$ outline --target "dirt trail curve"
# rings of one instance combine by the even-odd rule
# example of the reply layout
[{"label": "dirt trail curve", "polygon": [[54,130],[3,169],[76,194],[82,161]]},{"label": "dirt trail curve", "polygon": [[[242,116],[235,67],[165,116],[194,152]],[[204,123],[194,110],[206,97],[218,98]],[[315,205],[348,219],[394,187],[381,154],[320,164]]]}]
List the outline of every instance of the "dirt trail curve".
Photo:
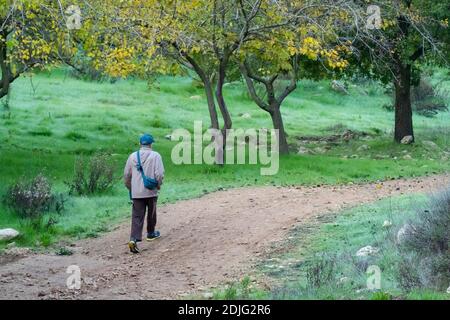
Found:
[{"label": "dirt trail curve", "polygon": [[[214,193],[195,199],[164,206],[159,209],[159,227],[164,237],[156,242],[141,244],[141,255],[129,255],[126,245],[129,231],[129,223],[123,224],[113,231],[97,239],[77,241],[73,256],[59,256],[48,254],[32,254],[14,261],[0,260],[0,299],[159,299],[176,298],[185,293],[189,293],[239,277],[249,270],[257,258],[269,248],[272,241],[282,240],[292,227],[318,215],[369,202],[393,195],[416,192],[428,192],[450,184],[449,174],[424,178],[383,182],[381,188],[375,184],[343,186],[305,187],[286,188],[282,187],[269,187],[238,189]],[[67,268],[70,264],[80,266],[83,281],[81,290],[74,292],[66,288]]]}]

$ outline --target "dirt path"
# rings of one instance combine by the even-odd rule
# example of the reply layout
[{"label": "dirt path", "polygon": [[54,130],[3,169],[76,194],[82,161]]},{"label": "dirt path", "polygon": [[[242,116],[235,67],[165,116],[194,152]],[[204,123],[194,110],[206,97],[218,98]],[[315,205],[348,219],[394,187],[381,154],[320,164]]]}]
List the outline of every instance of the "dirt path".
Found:
[{"label": "dirt path", "polygon": [[[272,242],[282,240],[293,226],[319,215],[394,195],[416,192],[428,192],[450,184],[450,175],[442,175],[425,178],[384,182],[382,186],[375,184],[344,186],[306,187],[287,188],[275,187],[248,188],[219,192],[195,199],[164,206],[159,209],[159,227],[164,237],[157,242],[141,244],[141,255],[129,255],[126,245],[128,239],[129,223],[125,224],[98,239],[90,239],[77,242],[74,255],[62,257],[48,254],[32,254],[17,260],[0,262],[0,299],[158,299],[175,298],[237,278],[250,270],[256,259],[265,253]],[[80,291],[68,290],[66,286],[66,268],[72,264],[80,267],[83,283]]]}]

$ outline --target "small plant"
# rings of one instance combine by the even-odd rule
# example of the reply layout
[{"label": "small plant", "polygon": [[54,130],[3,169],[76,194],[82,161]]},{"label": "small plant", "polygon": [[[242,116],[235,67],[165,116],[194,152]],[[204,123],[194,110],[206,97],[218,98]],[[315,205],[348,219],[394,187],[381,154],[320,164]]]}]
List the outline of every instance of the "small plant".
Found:
[{"label": "small plant", "polygon": [[388,293],[380,291],[376,292],[372,295],[371,300],[392,300],[392,296]]},{"label": "small plant", "polygon": [[387,111],[389,112],[393,112],[395,108],[394,107],[393,103],[385,103],[387,104],[383,104],[382,108]]},{"label": "small plant", "polygon": [[335,281],[336,275],[336,261],[334,257],[322,256],[314,260],[309,263],[306,270],[306,275],[307,283],[309,288],[319,288]]},{"label": "small plant", "polygon": [[28,181],[23,178],[18,182],[11,186],[4,197],[3,202],[24,218],[38,218],[44,213],[54,210],[60,213],[64,210],[64,205],[66,200],[63,195],[52,193],[52,187],[48,179],[44,175],[41,174]]},{"label": "small plant", "polygon": [[75,141],[83,140],[87,139],[85,138],[87,137],[79,133],[74,131],[69,131],[71,132],[66,133],[64,137],[67,139]]},{"label": "small plant", "polygon": [[74,171],[74,176],[71,181],[65,183],[69,186],[69,193],[77,195],[90,195],[107,191],[113,186],[114,180],[114,167],[106,154],[97,154],[92,156],[88,164],[83,156],[76,159]]},{"label": "small plant", "polygon": [[241,295],[243,299],[248,299],[250,295],[251,287],[250,288],[251,282],[251,281],[250,277],[247,276],[242,279],[240,284],[241,286]]},{"label": "small plant", "polygon": [[40,136],[49,137],[53,135],[52,131],[46,128],[38,128],[36,129],[28,132],[28,133],[33,136]]},{"label": "small plant", "polygon": [[72,251],[69,249],[65,247],[60,247],[55,253],[57,254],[55,255],[62,256],[69,256],[73,255],[73,251]]},{"label": "small plant", "polygon": [[227,300],[233,300],[237,299],[238,292],[237,288],[235,284],[230,284],[226,289],[224,295],[224,299]]}]

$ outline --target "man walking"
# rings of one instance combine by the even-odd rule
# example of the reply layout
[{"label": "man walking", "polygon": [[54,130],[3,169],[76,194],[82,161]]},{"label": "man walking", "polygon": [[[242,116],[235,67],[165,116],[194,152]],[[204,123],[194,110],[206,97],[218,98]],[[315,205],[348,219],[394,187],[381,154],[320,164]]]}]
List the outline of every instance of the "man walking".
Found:
[{"label": "man walking", "polygon": [[145,216],[147,209],[147,240],[150,241],[160,238],[160,232],[155,230],[157,220],[156,205],[157,207],[158,192],[162,184],[164,176],[164,168],[161,156],[158,152],[153,151],[152,146],[154,142],[154,138],[148,134],[144,134],[140,139],[140,150],[130,155],[127,161],[124,172],[124,179],[125,185],[130,191],[130,196],[133,202],[132,213],[131,235],[129,244],[129,248],[132,253],[139,253],[137,243],[142,241],[142,236]]}]

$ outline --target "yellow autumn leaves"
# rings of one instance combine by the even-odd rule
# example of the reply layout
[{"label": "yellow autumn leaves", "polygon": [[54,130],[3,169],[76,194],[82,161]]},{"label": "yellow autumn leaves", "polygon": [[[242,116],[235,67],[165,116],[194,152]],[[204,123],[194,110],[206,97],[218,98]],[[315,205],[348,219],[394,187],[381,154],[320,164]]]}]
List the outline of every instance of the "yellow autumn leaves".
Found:
[{"label": "yellow autumn leaves", "polygon": [[[59,12],[59,7],[51,7],[42,4],[42,1],[34,0],[23,0],[12,3],[2,4],[2,8],[7,14],[8,19],[4,21],[4,30],[9,30],[8,33],[0,38],[0,45],[6,46],[7,50],[6,60],[7,66],[14,75],[17,70],[22,70],[28,67],[41,67],[54,61],[55,57],[62,56],[67,52],[63,52],[67,47],[65,39],[65,29],[63,32],[58,24],[53,14],[55,12]],[[74,51],[70,50],[71,54]]]},{"label": "yellow autumn leaves", "polygon": [[[320,41],[312,37],[307,37],[302,40],[300,50],[299,48],[298,53],[305,56],[311,60],[318,60],[319,58],[323,59],[327,66],[333,69],[338,69],[342,70],[347,67],[348,67],[349,63],[345,58],[351,51],[350,47],[346,45],[338,45],[333,48],[328,48],[324,47]],[[291,50],[290,51],[295,53],[297,51]]]},{"label": "yellow autumn leaves", "polygon": [[307,37],[303,39],[299,52],[299,53],[306,56],[310,59],[313,60],[317,60],[318,57],[322,47],[319,41],[316,39],[312,37]]},{"label": "yellow autumn leaves", "polygon": [[98,59],[94,62],[94,66],[97,70],[103,68],[104,72],[113,77],[118,78],[122,77],[122,78],[126,77],[131,74],[135,71],[137,67],[133,61],[133,57],[134,49],[131,47],[127,48],[115,48],[106,53],[103,60]]}]

